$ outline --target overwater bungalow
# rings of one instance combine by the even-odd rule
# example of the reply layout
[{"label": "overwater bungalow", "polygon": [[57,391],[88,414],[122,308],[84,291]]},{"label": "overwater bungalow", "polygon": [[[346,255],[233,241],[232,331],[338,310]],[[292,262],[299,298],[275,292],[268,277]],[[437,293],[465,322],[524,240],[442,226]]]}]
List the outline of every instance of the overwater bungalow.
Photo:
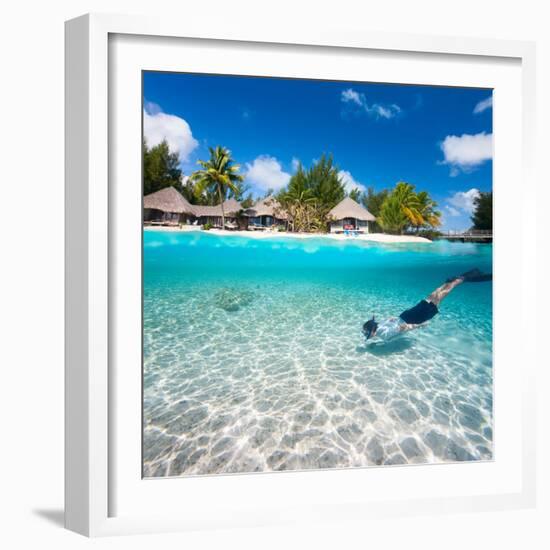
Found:
[{"label": "overwater bungalow", "polygon": [[348,196],[329,211],[330,225],[330,233],[339,233],[349,231],[360,233],[369,233],[369,222],[374,222],[376,219],[368,210]]},{"label": "overwater bungalow", "polygon": [[167,187],[145,196],[143,200],[143,209],[144,223],[152,225],[177,225],[192,222],[195,218],[194,206],[189,203],[174,187]]},{"label": "overwater bungalow", "polygon": [[251,207],[245,210],[245,214],[248,216],[250,228],[259,229],[268,228],[274,225],[281,225],[287,228],[288,222],[288,215],[277,200],[273,196],[269,196],[258,201]]}]

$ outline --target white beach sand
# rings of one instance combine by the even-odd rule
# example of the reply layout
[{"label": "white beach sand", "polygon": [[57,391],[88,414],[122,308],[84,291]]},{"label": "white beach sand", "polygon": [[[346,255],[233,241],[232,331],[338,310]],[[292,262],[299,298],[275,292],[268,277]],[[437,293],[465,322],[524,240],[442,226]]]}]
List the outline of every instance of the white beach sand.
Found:
[{"label": "white beach sand", "polygon": [[[271,238],[279,238],[284,237],[301,239],[316,238],[324,238],[338,240],[354,240],[385,243],[432,243],[428,238],[406,235],[393,235],[377,233],[363,234],[353,236],[342,234],[333,234],[278,232],[266,230],[264,231],[235,231],[210,229],[209,234],[224,236],[244,236],[250,238],[266,239]],[[189,231],[202,232],[203,230],[193,226],[172,227],[168,226],[145,226],[144,230],[148,231],[189,232]]]}]

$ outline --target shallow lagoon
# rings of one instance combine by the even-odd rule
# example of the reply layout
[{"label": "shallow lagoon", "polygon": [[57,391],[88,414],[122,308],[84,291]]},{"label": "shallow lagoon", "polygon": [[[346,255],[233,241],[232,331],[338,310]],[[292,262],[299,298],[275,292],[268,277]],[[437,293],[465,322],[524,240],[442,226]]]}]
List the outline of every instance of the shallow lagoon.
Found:
[{"label": "shallow lagoon", "polygon": [[425,327],[379,347],[366,346],[360,327],[374,312],[379,317],[400,315],[448,278],[474,267],[492,271],[492,246],[446,242],[391,245],[321,238],[299,239],[285,236],[261,239],[190,232],[144,231],[144,475],[148,477],[462,461],[492,459],[492,284],[462,284],[443,302],[440,313]]}]

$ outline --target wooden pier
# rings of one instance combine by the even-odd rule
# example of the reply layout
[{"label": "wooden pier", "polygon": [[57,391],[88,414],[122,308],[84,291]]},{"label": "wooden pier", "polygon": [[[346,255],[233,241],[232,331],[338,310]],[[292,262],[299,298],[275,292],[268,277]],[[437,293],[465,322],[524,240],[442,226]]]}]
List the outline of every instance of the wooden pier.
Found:
[{"label": "wooden pier", "polygon": [[434,239],[441,240],[446,240],[462,242],[492,243],[493,239],[493,234],[492,230],[469,230],[462,232],[454,231],[442,232]]}]

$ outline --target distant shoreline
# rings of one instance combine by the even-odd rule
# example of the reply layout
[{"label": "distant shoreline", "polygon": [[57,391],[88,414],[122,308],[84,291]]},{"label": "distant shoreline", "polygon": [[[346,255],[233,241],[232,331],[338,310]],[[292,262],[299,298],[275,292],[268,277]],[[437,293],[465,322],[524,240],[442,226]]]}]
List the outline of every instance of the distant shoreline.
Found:
[{"label": "distant shoreline", "polygon": [[207,231],[194,227],[183,226],[183,228],[166,226],[144,226],[143,231],[182,232],[191,232],[204,233],[221,236],[242,236],[252,238],[264,239],[285,237],[301,239],[318,238],[323,238],[344,241],[359,241],[389,243],[433,243],[427,238],[408,235],[394,235],[375,233],[352,235],[324,233],[303,233],[283,232],[261,231],[245,231],[237,230],[233,231],[212,229]]}]

